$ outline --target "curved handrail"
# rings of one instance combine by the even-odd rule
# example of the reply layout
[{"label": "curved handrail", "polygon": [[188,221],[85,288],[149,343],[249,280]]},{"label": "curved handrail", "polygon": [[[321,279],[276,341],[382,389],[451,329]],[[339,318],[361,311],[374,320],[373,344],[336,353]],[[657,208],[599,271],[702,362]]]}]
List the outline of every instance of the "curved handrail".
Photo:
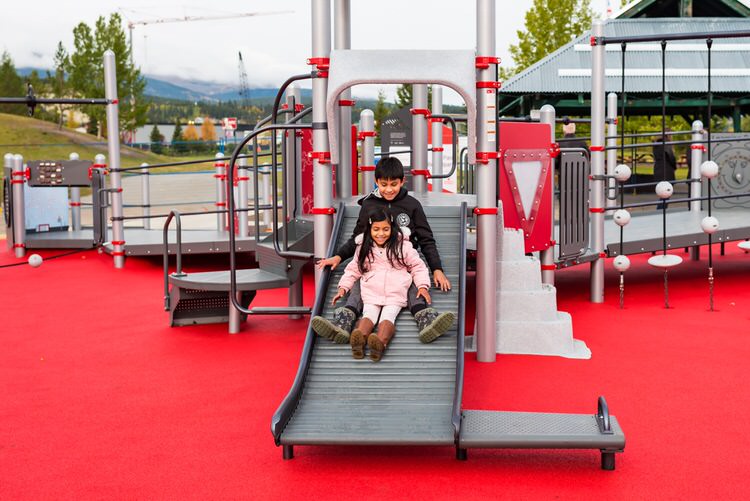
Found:
[{"label": "curved handrail", "polygon": [[467,203],[463,202],[460,209],[460,227],[461,227],[459,239],[459,284],[458,325],[457,334],[456,373],[454,395],[452,410],[452,422],[454,429],[454,434],[455,444],[458,445],[459,441],[461,422],[461,408],[464,372],[465,313],[466,293],[466,262],[467,246],[466,237]]},{"label": "curved handrail", "polygon": [[451,177],[455,173],[457,166],[457,151],[458,147],[457,128],[456,122],[453,116],[442,114],[432,114],[431,117],[446,120],[449,122],[452,129],[452,166],[450,171],[446,174],[437,175],[433,174],[429,175],[431,179],[446,179]]},{"label": "curved handrail", "polygon": [[[295,409],[300,398],[313,353],[313,349],[317,336],[309,323],[298,370],[291,388],[272,417],[271,429],[276,445],[280,445],[279,438]],[[322,313],[326,299],[326,293],[329,285],[331,273],[330,267],[326,267],[321,273],[314,306],[311,313],[313,317]],[[336,249],[336,245],[339,234],[343,226],[344,216],[344,204],[340,203],[337,212],[338,216],[335,222],[326,256],[332,256]]]},{"label": "curved handrail", "polygon": [[611,423],[609,411],[607,403],[603,395],[598,397],[597,412],[597,423],[599,427],[600,433],[605,434],[612,434],[614,433],[611,427]]},{"label": "curved handrail", "polygon": [[168,268],[169,264],[168,245],[168,230],[171,222],[174,218],[176,222],[176,270],[173,276],[186,276],[182,271],[181,240],[181,230],[180,211],[173,209],[170,212],[163,226],[163,260],[164,282],[164,289],[165,311],[169,311],[170,296],[168,279],[169,277]]}]

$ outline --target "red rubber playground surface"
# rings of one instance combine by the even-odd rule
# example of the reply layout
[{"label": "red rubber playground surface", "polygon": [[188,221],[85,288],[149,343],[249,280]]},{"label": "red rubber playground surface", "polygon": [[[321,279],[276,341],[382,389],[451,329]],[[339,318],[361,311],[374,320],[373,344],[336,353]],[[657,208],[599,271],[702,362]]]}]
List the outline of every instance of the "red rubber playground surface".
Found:
[{"label": "red rubber playground surface", "polygon": [[[750,355],[750,257],[729,244],[726,256],[715,256],[715,312],[709,312],[706,262],[686,262],[670,273],[670,310],[663,307],[662,275],[644,262],[648,256],[636,256],[626,278],[626,309],[618,308],[617,278],[608,259],[606,304],[588,304],[588,267],[571,268],[557,273],[559,309],[572,313],[575,336],[588,344],[594,355],[589,361],[529,356],[499,356],[495,364],[479,363],[467,353],[463,408],[553,412],[596,413],[596,396],[604,394],[626,433],[627,445],[613,472],[599,470],[599,451],[538,451],[470,450],[468,462],[455,461],[453,448],[401,447],[295,447],[295,460],[283,461],[270,433],[270,418],[291,385],[299,360],[307,321],[280,317],[252,318],[238,335],[227,335],[225,325],[169,328],[163,306],[160,261],[129,258],[125,270],[114,270],[111,257],[91,251],[44,262],[40,268],[22,266],[0,269],[0,499],[376,499],[539,498],[666,499],[745,498],[750,469],[748,362]],[[286,290],[259,293],[256,305],[285,304]],[[0,266],[17,262],[10,252],[0,252]],[[312,285],[308,279],[304,302],[312,302]],[[187,262],[188,270],[210,264]]]}]

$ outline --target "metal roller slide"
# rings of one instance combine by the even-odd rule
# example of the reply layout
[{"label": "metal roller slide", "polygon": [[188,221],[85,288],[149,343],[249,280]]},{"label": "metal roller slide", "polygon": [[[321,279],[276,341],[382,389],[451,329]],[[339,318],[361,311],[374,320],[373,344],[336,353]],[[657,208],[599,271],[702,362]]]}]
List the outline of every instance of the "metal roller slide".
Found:
[{"label": "metal roller slide", "polygon": [[[284,446],[284,458],[292,458],[292,445],[356,444],[389,445],[434,445],[451,446],[457,444],[460,422],[460,411],[463,376],[463,353],[466,238],[466,204],[450,207],[424,207],[438,245],[445,272],[454,287],[450,292],[431,291],[434,306],[439,312],[453,311],[458,319],[447,334],[430,344],[422,344],[417,338],[418,330],[414,317],[406,310],[401,311],[396,323],[396,334],[380,362],[353,359],[349,345],[335,344],[316,335],[309,325],[298,372],[292,387],[273,417],[271,428],[276,444]],[[334,308],[330,303],[346,263],[342,263],[335,271],[326,270],[322,274],[313,314],[331,318]],[[351,236],[360,207],[341,205],[329,248],[329,255]],[[336,306],[344,305],[343,299]]]}]

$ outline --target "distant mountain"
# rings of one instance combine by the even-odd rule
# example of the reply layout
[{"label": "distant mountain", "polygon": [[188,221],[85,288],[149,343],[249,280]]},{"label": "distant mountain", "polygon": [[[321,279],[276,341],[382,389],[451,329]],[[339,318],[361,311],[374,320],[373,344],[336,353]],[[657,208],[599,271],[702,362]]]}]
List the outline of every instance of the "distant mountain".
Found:
[{"label": "distant mountain", "polygon": [[[189,80],[173,77],[162,77],[146,76],[146,84],[145,95],[169,99],[193,101],[236,101],[240,99],[238,87],[219,82],[210,82],[195,80]],[[250,101],[271,101],[276,95],[277,89],[269,88],[250,88],[249,93]],[[311,89],[301,89],[302,100],[309,101],[311,94]]]}]

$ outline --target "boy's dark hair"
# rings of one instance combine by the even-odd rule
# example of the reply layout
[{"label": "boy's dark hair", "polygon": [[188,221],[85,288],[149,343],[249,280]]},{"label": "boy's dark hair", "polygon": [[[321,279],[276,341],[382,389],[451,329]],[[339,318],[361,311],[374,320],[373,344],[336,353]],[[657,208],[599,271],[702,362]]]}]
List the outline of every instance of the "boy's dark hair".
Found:
[{"label": "boy's dark hair", "polygon": [[374,176],[376,180],[381,179],[395,179],[404,180],[404,171],[402,163],[397,157],[385,156],[379,160],[376,166]]},{"label": "boy's dark hair", "polygon": [[373,222],[389,221],[391,229],[391,235],[385,245],[386,249],[386,256],[393,267],[406,267],[403,251],[403,246],[400,227],[395,223],[393,215],[389,210],[380,207],[376,207],[369,212],[369,219],[363,235],[363,240],[358,259],[358,267],[360,272],[364,274],[369,270],[368,262],[372,255],[373,248],[375,245],[370,233]]}]

